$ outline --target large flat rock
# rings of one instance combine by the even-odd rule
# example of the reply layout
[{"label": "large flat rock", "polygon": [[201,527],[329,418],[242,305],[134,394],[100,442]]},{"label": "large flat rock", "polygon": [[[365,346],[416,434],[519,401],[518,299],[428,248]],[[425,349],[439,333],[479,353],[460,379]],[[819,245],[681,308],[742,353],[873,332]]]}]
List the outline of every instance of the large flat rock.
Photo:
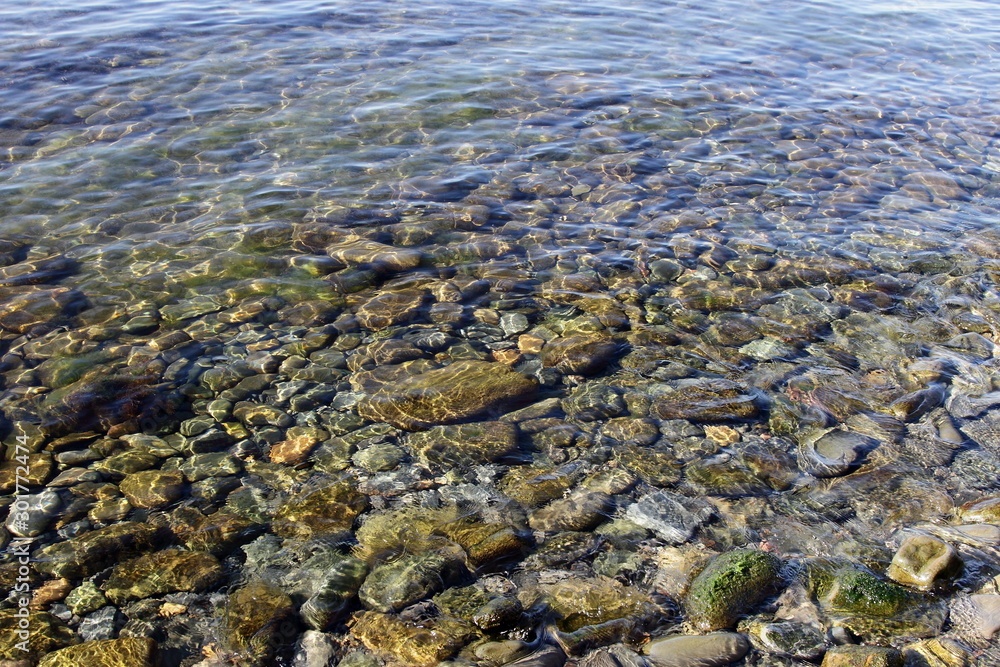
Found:
[{"label": "large flat rock", "polygon": [[537,382],[500,363],[480,361],[458,361],[448,366],[404,378],[392,384],[383,385],[359,403],[357,412],[367,419],[389,423],[405,430],[422,430],[438,424],[454,423],[493,412],[498,412],[529,400],[537,390]]}]

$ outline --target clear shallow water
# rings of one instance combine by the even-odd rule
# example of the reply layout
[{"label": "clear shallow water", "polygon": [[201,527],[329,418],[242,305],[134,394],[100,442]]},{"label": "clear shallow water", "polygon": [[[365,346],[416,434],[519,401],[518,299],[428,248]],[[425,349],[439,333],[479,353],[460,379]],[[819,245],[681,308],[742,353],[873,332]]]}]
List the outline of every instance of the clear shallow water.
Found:
[{"label": "clear shallow water", "polygon": [[[1000,300],[995,284],[1000,153],[996,141],[1000,9],[990,2],[865,3],[761,2],[587,4],[515,2],[456,4],[146,3],[0,7],[0,224],[3,409],[10,443],[21,433],[54,464],[32,493],[63,471],[89,467],[115,487],[134,469],[107,469],[104,460],[140,447],[120,437],[143,431],[168,443],[145,468],[171,471],[197,450],[187,442],[201,426],[222,431],[241,467],[209,494],[190,473],[179,499],[98,515],[64,483],[58,506],[34,536],[38,548],[126,519],[172,523],[177,504],[251,517],[267,538],[275,511],[301,490],[345,476],[375,501],[357,523],[404,505],[455,506],[453,486],[472,496],[461,503],[512,503],[499,523],[522,531],[527,560],[482,567],[507,573],[570,569],[574,561],[537,557],[551,540],[536,502],[512,497],[510,482],[529,463],[544,472],[581,460],[580,476],[616,466],[636,478],[598,513],[617,520],[657,488],[712,501],[715,515],[686,538],[714,550],[768,543],[788,558],[842,554],[884,570],[903,527],[960,523],[955,507],[998,491],[991,397]],[[541,383],[535,400],[557,399],[517,418],[516,450],[471,460],[451,451],[430,459],[408,432],[451,419],[436,413],[427,423],[366,432],[348,448],[396,447],[405,458],[384,469],[316,449],[268,468],[291,423],[341,437],[386,415],[364,401],[421,372],[462,360],[503,363]],[[596,563],[594,553],[632,553],[610,538],[576,562],[595,577],[618,575],[641,591],[670,590],[660,558],[670,541],[648,526],[639,576]],[[698,406],[719,397],[683,394],[691,378],[735,380],[757,409],[720,415],[661,407],[672,395]],[[263,577],[302,602],[303,592],[233,548],[217,554],[230,569],[206,596]],[[213,407],[211,424],[190,425],[218,399],[276,406],[292,420],[271,426]],[[163,645],[189,656],[207,642],[233,643],[205,611],[210,634],[160,627]],[[806,460],[828,427],[874,439],[825,451],[841,465]],[[545,351],[572,337],[613,341],[580,354],[600,357],[588,366]],[[237,367],[263,384],[231,394],[205,370]],[[283,568],[298,568],[310,538],[284,533]],[[957,589],[978,591],[1000,565],[986,558]],[[620,453],[639,442],[666,457],[648,469]],[[495,416],[527,402],[511,400],[457,417],[459,421]],[[627,435],[642,419],[654,419],[654,442]],[[414,344],[403,353],[371,348],[384,338]],[[593,390],[601,403],[623,405],[604,412],[578,398]],[[232,491],[262,488],[253,508]],[[705,433],[704,423],[720,421],[736,430]],[[520,623],[539,624],[541,602]],[[526,606],[536,589],[518,579]],[[384,308],[379,295],[404,294]],[[949,440],[943,422],[962,430]]]}]

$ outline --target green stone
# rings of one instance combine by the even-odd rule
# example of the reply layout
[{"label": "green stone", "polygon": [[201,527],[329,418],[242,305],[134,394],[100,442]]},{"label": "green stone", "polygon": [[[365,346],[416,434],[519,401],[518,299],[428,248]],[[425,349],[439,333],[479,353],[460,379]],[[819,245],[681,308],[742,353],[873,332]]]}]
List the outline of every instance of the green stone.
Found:
[{"label": "green stone", "polygon": [[782,563],[778,558],[766,552],[749,549],[738,549],[716,556],[692,582],[684,604],[689,618],[702,632],[733,627],[740,616],[749,611],[772,591],[777,582]]}]

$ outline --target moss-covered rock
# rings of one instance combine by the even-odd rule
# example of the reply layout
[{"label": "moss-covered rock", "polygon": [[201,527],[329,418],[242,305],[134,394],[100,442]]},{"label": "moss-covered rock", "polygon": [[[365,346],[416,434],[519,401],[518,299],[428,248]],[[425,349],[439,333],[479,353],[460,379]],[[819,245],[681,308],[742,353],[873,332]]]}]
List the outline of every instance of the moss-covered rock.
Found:
[{"label": "moss-covered rock", "polygon": [[775,589],[782,564],[779,558],[763,551],[748,549],[739,549],[716,556],[693,581],[685,601],[685,607],[690,621],[703,632],[732,627],[741,615],[749,611]]},{"label": "moss-covered rock", "polygon": [[45,656],[39,663],[38,667],[154,667],[159,664],[157,643],[151,638],[125,637],[123,638],[90,641],[77,645],[61,649]]},{"label": "moss-covered rock", "polygon": [[807,587],[827,610],[838,613],[885,617],[893,616],[915,605],[920,598],[902,586],[881,580],[865,567],[847,561],[823,559],[812,559],[806,563]]}]

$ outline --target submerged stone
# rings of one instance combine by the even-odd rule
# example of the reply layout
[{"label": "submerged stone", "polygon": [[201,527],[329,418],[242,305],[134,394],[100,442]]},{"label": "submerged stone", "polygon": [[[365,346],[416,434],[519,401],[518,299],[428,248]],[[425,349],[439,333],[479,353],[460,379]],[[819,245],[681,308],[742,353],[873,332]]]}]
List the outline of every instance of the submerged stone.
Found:
[{"label": "submerged stone", "polygon": [[423,430],[433,425],[451,423],[512,407],[531,398],[537,390],[537,383],[499,363],[470,360],[456,362],[446,367],[407,377],[393,384],[383,386],[357,404],[360,416],[375,421],[384,421],[404,430]]},{"label": "submerged stone", "polygon": [[286,594],[271,585],[261,582],[253,582],[232,592],[228,598],[223,618],[224,638],[231,648],[244,656],[250,665],[264,665],[269,663],[275,651],[281,643],[290,643],[294,638],[283,625],[293,614],[293,603]]},{"label": "submerged stone", "polygon": [[689,498],[662,490],[658,490],[643,496],[635,503],[629,506],[625,514],[626,518],[636,524],[653,532],[669,544],[681,544],[690,539],[697,528],[707,522],[713,512],[711,505],[702,500]]},{"label": "submerged stone", "polygon": [[39,663],[38,667],[74,667],[85,665],[89,667],[154,667],[159,663],[157,643],[153,639],[137,637],[124,637],[116,639],[96,640],[61,649],[46,655]]},{"label": "submerged stone", "polygon": [[876,440],[852,431],[833,429],[817,437],[804,438],[800,443],[798,451],[798,464],[801,469],[818,477],[832,477],[844,475],[859,464],[863,456],[877,447],[880,443]]},{"label": "submerged stone", "polygon": [[609,518],[615,505],[610,496],[602,492],[583,489],[579,489],[564,498],[555,500],[530,514],[529,523],[533,529],[552,532],[567,531],[582,531],[591,530]]},{"label": "submerged stone", "polygon": [[539,587],[544,600],[555,615],[558,628],[564,632],[574,632],[586,626],[592,626],[619,619],[627,619],[633,624],[656,612],[655,608],[647,595],[636,588],[624,585],[613,579],[599,575],[592,577],[572,577],[550,584],[544,584]]},{"label": "submerged stone", "polygon": [[359,592],[359,597],[367,608],[385,613],[396,612],[413,603],[431,596],[442,589],[455,568],[455,563],[449,559],[437,554],[429,553],[422,555],[406,555],[393,562],[376,567],[368,576]]},{"label": "submerged stone", "polygon": [[426,431],[410,435],[407,443],[425,465],[435,468],[449,469],[466,467],[496,461],[516,451],[518,436],[517,429],[513,424],[497,421],[489,421],[466,424],[435,426]]},{"label": "submerged stone", "polygon": [[672,636],[652,641],[644,648],[644,652],[652,658],[657,667],[721,667],[739,660],[750,650],[750,644],[743,635],[731,632],[716,632],[700,636]]},{"label": "submerged stone", "polygon": [[320,572],[314,573],[319,582],[315,591],[301,607],[300,614],[305,623],[315,630],[323,631],[339,619],[350,601],[358,592],[368,572],[367,564],[356,558],[334,553],[331,563]]},{"label": "submerged stone", "polygon": [[127,475],[122,481],[118,487],[133,506],[146,509],[158,508],[168,504],[182,497],[185,481],[183,475],[177,471],[147,470]]},{"label": "submerged stone", "polygon": [[778,582],[778,577],[782,564],[780,559],[766,552],[749,549],[738,549],[716,556],[692,582],[684,604],[689,618],[700,630],[707,631],[732,627],[741,615],[749,611],[772,592]]},{"label": "submerged stone", "polygon": [[31,610],[29,625],[30,634],[27,638],[18,633],[24,629],[20,627],[18,614],[19,608],[0,609],[0,659],[7,661],[17,661],[24,660],[33,661],[61,648],[74,644],[79,641],[74,631],[50,613],[39,610]]},{"label": "submerged stone", "polygon": [[428,294],[426,290],[420,289],[404,289],[398,291],[386,292],[369,299],[357,309],[356,316],[359,324],[364,328],[376,331],[392,326],[406,323],[415,319],[428,300]]},{"label": "submerged stone", "polygon": [[159,540],[159,531],[156,527],[146,524],[131,522],[125,522],[89,532],[77,537],[45,547],[38,552],[35,567],[40,572],[51,576],[78,579],[92,575],[123,558],[128,558],[152,549]]},{"label": "submerged stone", "polygon": [[303,539],[350,529],[356,517],[368,509],[368,497],[360,493],[347,481],[340,481],[314,490],[308,489],[288,499],[278,510],[275,516],[272,528],[275,533],[283,537],[297,537]]},{"label": "submerged stone", "polygon": [[903,667],[903,657],[898,649],[873,646],[844,645],[831,648],[825,655],[821,667]]},{"label": "submerged stone", "polygon": [[387,660],[395,660],[414,667],[432,667],[454,655],[472,635],[474,630],[469,624],[446,618],[439,618],[426,622],[416,623],[404,620],[394,615],[368,611],[356,613],[350,623],[351,633],[373,652]]},{"label": "submerged stone", "polygon": [[199,592],[206,590],[220,580],[223,574],[222,567],[214,557],[206,553],[173,549],[167,549],[118,564],[104,586],[104,592],[116,605],[132,599],[142,599],[176,591]]},{"label": "submerged stone", "polygon": [[600,371],[614,359],[618,344],[605,334],[575,334],[548,342],[543,349],[542,354],[543,364],[547,367],[553,367],[565,373],[577,375],[591,375]]},{"label": "submerged stone", "polygon": [[764,622],[759,619],[740,623],[738,629],[751,637],[754,644],[773,654],[805,660],[815,660],[821,657],[828,647],[825,633],[819,628],[806,623],[791,621]]},{"label": "submerged stone", "polygon": [[619,391],[607,385],[591,382],[576,387],[562,402],[562,407],[568,416],[583,421],[596,421],[618,416],[626,412],[626,404]]},{"label": "submerged stone", "polygon": [[656,396],[650,410],[651,416],[661,419],[682,419],[711,422],[748,419],[756,415],[759,409],[753,396],[747,393],[742,386],[730,380],[705,378],[679,381],[673,391]]},{"label": "submerged stone", "polygon": [[894,556],[887,573],[890,578],[899,583],[925,591],[930,590],[935,584],[958,574],[962,568],[962,562],[957,552],[952,546],[940,539],[929,535],[910,535],[902,543]]}]

